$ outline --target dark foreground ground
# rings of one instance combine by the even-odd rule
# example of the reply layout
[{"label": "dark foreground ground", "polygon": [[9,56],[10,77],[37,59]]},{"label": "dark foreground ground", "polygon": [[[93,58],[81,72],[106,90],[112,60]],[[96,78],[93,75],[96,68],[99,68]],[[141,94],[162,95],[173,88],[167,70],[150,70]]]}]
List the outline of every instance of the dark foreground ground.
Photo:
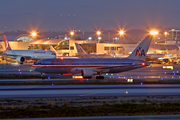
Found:
[{"label": "dark foreground ground", "polygon": [[63,98],[32,98],[4,99],[0,99],[0,118],[34,118],[57,117],[68,117],[99,116],[120,116],[143,115],[175,115],[180,114],[180,96],[153,96],[131,97],[118,97],[114,96],[116,97],[85,97]]}]

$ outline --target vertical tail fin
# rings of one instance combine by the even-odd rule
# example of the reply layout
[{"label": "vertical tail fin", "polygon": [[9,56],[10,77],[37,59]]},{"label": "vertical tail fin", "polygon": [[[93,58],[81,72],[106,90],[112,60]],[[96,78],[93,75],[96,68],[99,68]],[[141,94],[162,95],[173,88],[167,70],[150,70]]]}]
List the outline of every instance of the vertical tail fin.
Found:
[{"label": "vertical tail fin", "polygon": [[4,39],[5,46],[6,50],[7,51],[11,50],[11,48],[7,39],[5,35],[3,35]]},{"label": "vertical tail fin", "polygon": [[75,43],[78,54],[79,55],[86,55],[87,54],[82,48],[79,44]]},{"label": "vertical tail fin", "polygon": [[56,53],[57,53],[57,52],[51,44],[50,49],[50,50]]},{"label": "vertical tail fin", "polygon": [[149,35],[145,37],[141,42],[135,49],[132,53],[132,54],[127,57],[129,59],[137,60],[141,60],[144,61],[146,56],[146,54],[149,48],[151,41],[153,37],[152,35]]}]

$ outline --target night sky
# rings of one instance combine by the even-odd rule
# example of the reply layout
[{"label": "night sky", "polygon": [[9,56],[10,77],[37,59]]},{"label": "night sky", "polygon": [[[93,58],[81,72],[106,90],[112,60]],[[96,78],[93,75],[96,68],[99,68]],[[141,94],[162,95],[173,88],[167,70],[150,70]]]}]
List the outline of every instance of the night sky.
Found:
[{"label": "night sky", "polygon": [[180,28],[180,0],[1,0],[0,9],[0,31],[23,30],[35,29],[40,30],[47,31],[51,30],[52,31],[61,31],[75,29],[83,31],[90,31],[96,29],[105,29],[105,30],[122,28],[129,29],[143,29],[149,27],[175,27]]}]

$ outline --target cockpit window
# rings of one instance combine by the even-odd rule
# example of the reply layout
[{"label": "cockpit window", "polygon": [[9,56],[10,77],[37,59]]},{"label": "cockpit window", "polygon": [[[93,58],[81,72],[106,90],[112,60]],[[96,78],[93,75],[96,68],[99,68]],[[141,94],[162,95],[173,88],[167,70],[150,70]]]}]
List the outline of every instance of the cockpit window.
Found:
[{"label": "cockpit window", "polygon": [[57,55],[54,53],[54,52],[50,54],[52,55]]}]

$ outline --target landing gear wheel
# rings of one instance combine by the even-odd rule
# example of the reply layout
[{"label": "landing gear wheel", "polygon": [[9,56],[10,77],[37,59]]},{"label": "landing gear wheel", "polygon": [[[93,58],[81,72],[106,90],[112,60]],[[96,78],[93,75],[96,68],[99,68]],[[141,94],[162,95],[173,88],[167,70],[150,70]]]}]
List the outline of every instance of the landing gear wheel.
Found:
[{"label": "landing gear wheel", "polygon": [[104,76],[96,76],[96,79],[104,79]]},{"label": "landing gear wheel", "polygon": [[43,74],[41,77],[44,81],[45,77]]},{"label": "landing gear wheel", "polygon": [[41,77],[44,81],[45,78],[45,75],[41,73]]}]

